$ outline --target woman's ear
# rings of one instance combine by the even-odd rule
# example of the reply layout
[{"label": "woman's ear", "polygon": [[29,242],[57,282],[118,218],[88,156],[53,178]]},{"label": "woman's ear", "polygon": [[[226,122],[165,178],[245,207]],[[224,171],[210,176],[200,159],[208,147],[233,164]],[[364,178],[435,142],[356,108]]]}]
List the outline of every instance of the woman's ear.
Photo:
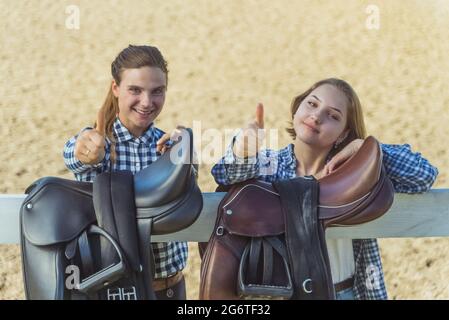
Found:
[{"label": "woman's ear", "polygon": [[119,94],[119,87],[115,81],[116,80],[112,80],[111,87],[113,95],[117,98],[118,98]]}]

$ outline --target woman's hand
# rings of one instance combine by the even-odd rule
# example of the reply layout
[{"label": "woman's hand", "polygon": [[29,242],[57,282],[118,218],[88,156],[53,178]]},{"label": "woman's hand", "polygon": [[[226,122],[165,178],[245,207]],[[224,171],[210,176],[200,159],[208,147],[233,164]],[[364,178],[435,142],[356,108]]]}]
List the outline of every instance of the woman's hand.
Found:
[{"label": "woman's hand", "polygon": [[242,128],[242,130],[237,136],[233,147],[233,151],[236,156],[240,158],[252,157],[256,155],[259,149],[264,137],[263,133],[264,125],[264,112],[262,103],[259,103],[256,108],[256,116],[254,121],[249,122],[245,128]]},{"label": "woman's hand", "polygon": [[172,141],[178,141],[179,137],[183,136],[182,135],[182,129],[187,129],[183,126],[179,125],[176,128],[169,133],[165,133],[157,142],[156,150],[162,154],[171,148],[169,146],[165,145],[165,143],[171,140]]},{"label": "woman's hand", "polygon": [[347,145],[338,153],[325,165],[324,172],[325,176],[333,172],[337,167],[348,159],[359,150],[364,141],[363,139],[356,139],[352,141]]},{"label": "woman's hand", "polygon": [[83,163],[90,165],[94,165],[102,161],[105,155],[105,139],[104,134],[101,130],[104,119],[102,111],[100,110],[97,115],[97,122],[96,129],[91,129],[83,131],[78,137],[76,141],[74,153],[75,157]]}]

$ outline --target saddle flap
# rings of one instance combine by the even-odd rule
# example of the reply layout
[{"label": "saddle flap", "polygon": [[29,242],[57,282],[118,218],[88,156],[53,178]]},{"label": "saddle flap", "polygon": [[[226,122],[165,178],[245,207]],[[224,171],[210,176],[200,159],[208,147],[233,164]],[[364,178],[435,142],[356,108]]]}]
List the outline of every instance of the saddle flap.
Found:
[{"label": "saddle flap", "polygon": [[29,194],[24,201],[21,208],[21,216],[23,233],[27,240],[34,245],[41,246],[50,245],[68,241],[73,239],[79,234],[89,225],[96,221],[94,210],[91,198],[92,188],[92,183],[79,182],[53,177],[48,177],[36,181]]},{"label": "saddle flap", "polygon": [[226,230],[233,234],[252,237],[271,236],[279,235],[284,233],[284,223],[279,196],[273,189],[271,184],[260,181],[253,181],[238,189],[229,196],[226,203],[219,208],[222,210],[223,223]]}]

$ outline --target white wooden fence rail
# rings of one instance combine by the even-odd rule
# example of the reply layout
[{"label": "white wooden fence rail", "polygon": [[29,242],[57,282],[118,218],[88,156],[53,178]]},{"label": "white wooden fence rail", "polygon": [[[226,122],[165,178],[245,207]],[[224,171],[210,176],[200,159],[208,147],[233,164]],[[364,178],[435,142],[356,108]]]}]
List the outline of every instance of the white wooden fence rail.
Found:
[{"label": "white wooden fence rail", "polygon": [[[327,238],[384,238],[407,237],[444,237],[449,236],[449,189],[433,189],[427,193],[410,195],[404,194],[396,194],[392,208],[382,217],[369,223],[351,227],[332,227],[327,230]],[[179,241],[200,242],[207,241],[214,227],[218,203],[223,197],[225,193],[203,193],[204,203],[202,213],[196,222],[188,228],[176,233],[153,237],[153,241],[157,242],[170,241]],[[0,198],[0,244],[19,244],[19,209],[26,195],[14,195],[2,194]]]}]

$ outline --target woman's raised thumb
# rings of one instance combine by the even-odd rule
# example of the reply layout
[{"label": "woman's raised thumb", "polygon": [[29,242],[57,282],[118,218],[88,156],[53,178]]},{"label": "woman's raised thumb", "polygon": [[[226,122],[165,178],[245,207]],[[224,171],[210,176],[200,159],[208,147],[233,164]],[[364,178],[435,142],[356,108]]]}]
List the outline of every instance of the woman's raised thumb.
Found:
[{"label": "woman's raised thumb", "polygon": [[97,114],[96,126],[96,130],[103,136],[105,136],[105,117],[103,108],[100,108],[100,109]]},{"label": "woman's raised thumb", "polygon": [[258,103],[258,104],[256,108],[256,118],[255,120],[259,128],[263,129],[264,127],[264,108],[262,103]]}]

